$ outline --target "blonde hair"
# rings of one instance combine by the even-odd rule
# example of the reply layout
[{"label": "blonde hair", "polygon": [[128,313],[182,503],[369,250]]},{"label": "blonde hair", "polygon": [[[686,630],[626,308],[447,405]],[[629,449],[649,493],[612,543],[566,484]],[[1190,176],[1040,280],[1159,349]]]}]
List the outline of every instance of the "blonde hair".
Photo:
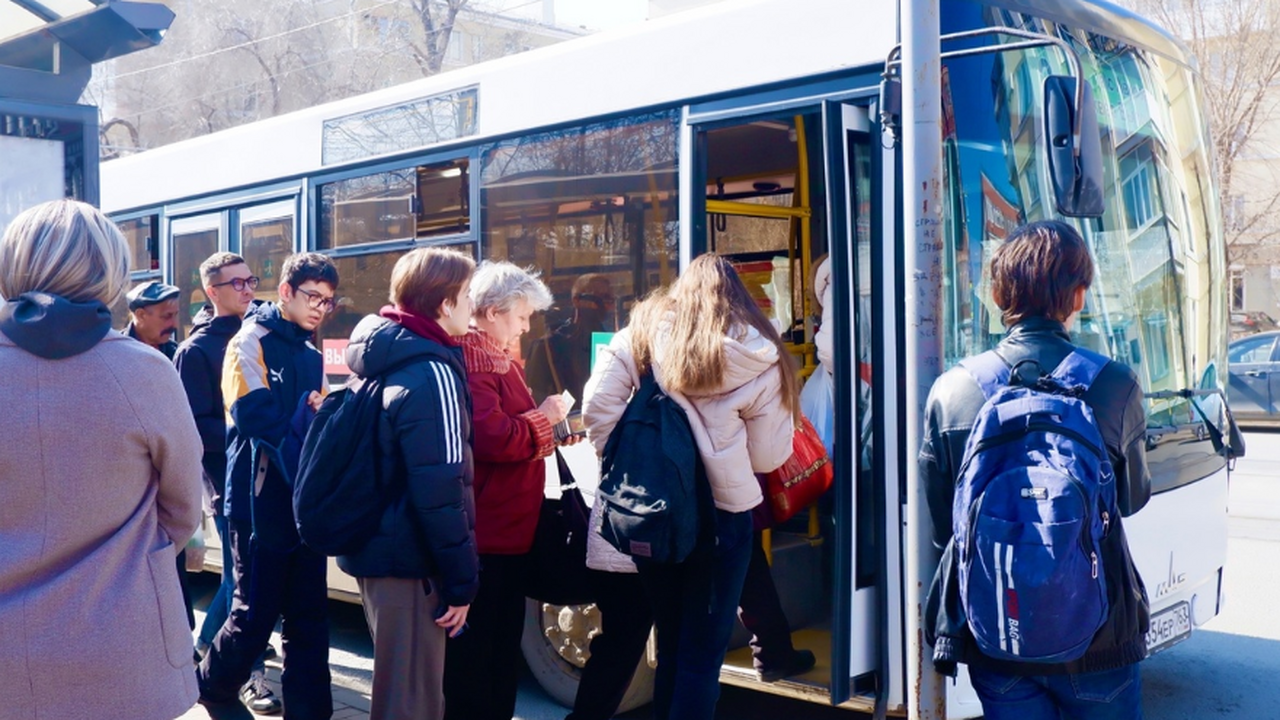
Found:
[{"label": "blonde hair", "polygon": [[443,302],[456,298],[465,283],[470,279],[475,268],[475,261],[470,257],[454,250],[438,248],[418,248],[401,257],[393,268],[390,285],[390,301],[402,309],[428,319],[438,319]]},{"label": "blonde hair", "polygon": [[118,302],[127,290],[130,251],[126,240],[115,224],[94,207],[79,201],[65,199],[42,203],[19,214],[8,227],[0,244],[0,297],[11,299],[27,292],[39,291],[79,302],[97,300],[110,307]]},{"label": "blonde hair", "polygon": [[632,310],[630,320],[633,357],[641,374],[652,366],[655,340],[661,324],[670,323],[670,343],[680,351],[668,353],[663,365],[663,380],[666,390],[681,393],[715,390],[722,384],[727,365],[723,338],[750,326],[777,346],[782,400],[799,422],[799,387],[793,360],[780,335],[752,297],[730,262],[721,256],[709,253],[696,258],[669,289],[655,291]]}]

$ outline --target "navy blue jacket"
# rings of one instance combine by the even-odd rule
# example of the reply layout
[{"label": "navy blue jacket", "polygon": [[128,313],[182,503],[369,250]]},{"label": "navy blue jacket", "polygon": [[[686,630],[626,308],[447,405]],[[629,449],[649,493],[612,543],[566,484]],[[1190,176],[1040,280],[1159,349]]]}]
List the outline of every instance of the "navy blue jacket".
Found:
[{"label": "navy blue jacket", "polygon": [[211,307],[205,306],[194,319],[192,333],[178,348],[173,359],[184,387],[204,448],[202,462],[205,474],[206,491],[211,501],[214,512],[220,516],[223,512],[222,501],[225,485],[227,463],[226,450],[226,409],[224,405],[221,383],[224,358],[229,341],[241,327],[242,319],[236,315],[214,317]]},{"label": "navy blue jacket", "polygon": [[[322,356],[310,341],[311,332],[282,317],[278,305],[271,303],[251,308],[240,329],[228,344],[223,368],[222,391],[228,412],[225,514],[235,521],[252,521],[254,533],[264,544],[279,549],[293,549],[299,542],[292,510],[292,482],[307,427],[314,414],[305,400],[312,391],[326,392]],[[254,477],[266,453],[265,477]]]},{"label": "navy blue jacket", "polygon": [[394,497],[384,513],[377,533],[359,553],[338,557],[339,568],[356,577],[434,578],[444,603],[455,607],[472,603],[478,588],[479,565],[475,540],[471,408],[461,350],[430,340],[391,320],[368,316],[356,327],[346,353],[347,364],[359,378],[386,374],[379,442],[385,465],[392,471]]}]

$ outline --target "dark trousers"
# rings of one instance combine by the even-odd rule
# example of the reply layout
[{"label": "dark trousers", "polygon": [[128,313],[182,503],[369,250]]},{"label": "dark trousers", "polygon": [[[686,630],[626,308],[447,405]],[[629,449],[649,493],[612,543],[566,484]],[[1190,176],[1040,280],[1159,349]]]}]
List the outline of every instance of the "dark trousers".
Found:
[{"label": "dark trousers", "polygon": [[236,576],[231,611],[196,672],[202,699],[223,703],[235,699],[267,644],[278,617],[283,617],[282,631],[284,668],[281,679],[285,718],[328,719],[333,714],[328,660],[329,642],[327,615],[326,558],[303,545],[287,551],[267,547],[253,536],[251,523],[232,519],[229,529]]},{"label": "dark trousers", "polygon": [[791,629],[782,607],[763,546],[763,533],[754,532],[750,560],[739,604],[738,615],[743,624],[752,634],[751,645],[753,653],[753,664],[756,670],[765,671],[775,668],[785,668],[795,652],[791,636]]},{"label": "dark trousers", "polygon": [[185,607],[189,628],[195,630],[195,618],[193,608],[193,602],[190,591],[186,566],[186,550],[185,547],[178,553],[176,560],[176,565],[180,587]]},{"label": "dark trousers", "polygon": [[637,567],[653,606],[657,634],[658,660],[654,689],[654,713],[656,720],[709,720],[714,717],[719,691],[719,673],[726,652],[751,555],[752,525],[750,513],[733,513],[717,510],[716,544],[713,550],[698,551],[693,557],[680,564],[660,564],[638,561]]},{"label": "dark trousers", "polygon": [[607,720],[614,716],[628,688],[643,653],[652,624],[652,609],[642,581],[637,574],[604,572],[591,570],[589,574],[601,619],[602,632],[593,638],[590,645],[590,656],[581,675],[573,711],[565,720]]},{"label": "dark trousers", "polygon": [[524,582],[528,556],[481,554],[480,559],[480,581],[478,593],[469,610],[467,620],[468,628],[461,636],[447,639],[444,678],[445,720],[510,720],[514,714],[521,661],[520,639],[523,630],[525,605]]}]

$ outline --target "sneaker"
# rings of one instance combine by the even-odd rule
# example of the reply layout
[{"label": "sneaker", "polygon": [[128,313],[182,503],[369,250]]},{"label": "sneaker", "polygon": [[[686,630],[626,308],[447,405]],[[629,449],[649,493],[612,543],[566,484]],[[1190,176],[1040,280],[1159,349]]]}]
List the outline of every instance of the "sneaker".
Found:
[{"label": "sneaker", "polygon": [[784,667],[773,669],[762,669],[758,671],[759,678],[762,682],[771,683],[776,682],[785,678],[806,673],[814,667],[816,662],[815,654],[808,650],[797,650],[792,653],[790,660]]},{"label": "sneaker", "polygon": [[253,673],[250,679],[241,690],[240,698],[243,702],[253,713],[263,715],[273,715],[282,713],[282,703],[274,694],[266,682],[264,674],[258,673]]}]

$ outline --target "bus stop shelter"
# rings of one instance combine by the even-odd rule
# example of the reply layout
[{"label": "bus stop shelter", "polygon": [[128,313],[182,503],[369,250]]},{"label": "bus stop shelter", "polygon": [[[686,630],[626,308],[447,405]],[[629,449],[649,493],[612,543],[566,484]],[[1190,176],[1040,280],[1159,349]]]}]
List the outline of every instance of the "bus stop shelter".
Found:
[{"label": "bus stop shelter", "polygon": [[43,201],[67,196],[96,204],[98,200],[98,120],[96,107],[77,104],[91,77],[93,65],[159,44],[175,15],[165,4],[127,0],[0,0],[0,232],[20,210]]}]

